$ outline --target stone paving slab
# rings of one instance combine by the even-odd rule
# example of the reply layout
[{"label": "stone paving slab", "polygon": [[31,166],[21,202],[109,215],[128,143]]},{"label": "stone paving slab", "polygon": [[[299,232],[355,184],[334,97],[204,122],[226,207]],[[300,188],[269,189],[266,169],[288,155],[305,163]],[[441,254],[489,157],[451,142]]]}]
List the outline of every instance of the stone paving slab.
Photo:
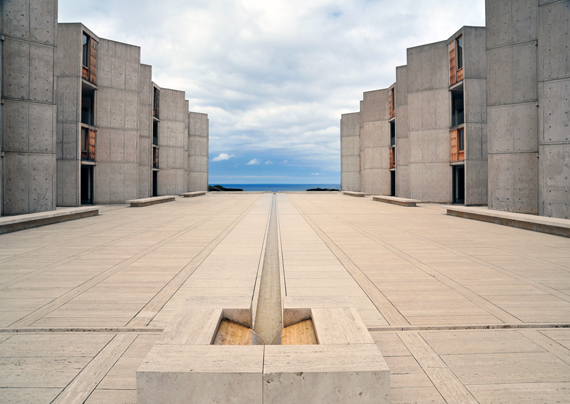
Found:
[{"label": "stone paving slab", "polygon": [[[552,403],[569,401],[570,393],[570,327],[570,288],[570,239],[563,237],[472,220],[462,220],[446,215],[446,206],[425,204],[417,210],[373,202],[370,198],[347,198],[338,193],[319,195],[298,193],[277,195],[287,297],[296,299],[335,296],[350,299],[368,328],[391,369],[391,403],[434,403],[455,402]],[[135,370],[186,299],[217,296],[223,299],[250,301],[257,276],[271,195],[210,193],[200,198],[188,198],[140,209],[126,209],[126,205],[101,206],[98,216],[0,235],[0,402],[50,403],[55,402],[115,403],[136,402]]]}]

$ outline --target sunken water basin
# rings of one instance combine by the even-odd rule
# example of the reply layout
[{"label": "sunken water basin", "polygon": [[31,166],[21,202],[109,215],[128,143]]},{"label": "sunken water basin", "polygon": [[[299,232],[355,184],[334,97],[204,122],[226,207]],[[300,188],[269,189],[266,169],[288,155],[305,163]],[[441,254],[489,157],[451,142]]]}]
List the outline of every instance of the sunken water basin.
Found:
[{"label": "sunken water basin", "polygon": [[138,404],[175,403],[258,403],[325,404],[343,403],[352,404],[389,404],[389,368],[356,310],[344,299],[294,299],[284,296],[282,264],[280,260],[278,224],[274,197],[266,235],[261,275],[253,298],[219,297],[189,299],[166,329],[137,371],[137,400]]},{"label": "sunken water basin", "polygon": [[[156,403],[290,403],[294,404],[337,403],[389,403],[389,368],[356,310],[345,299],[285,299],[283,313],[284,330],[279,339],[282,345],[264,345],[251,329],[251,300],[237,305],[234,298],[189,299],[175,319],[166,329],[137,371],[137,399],[139,404]],[[313,325],[316,344],[306,337],[307,325],[299,332],[284,331],[289,327],[310,319]],[[240,325],[244,328],[233,336],[222,336],[224,319]],[[224,339],[236,345],[217,345]],[[307,342],[303,345],[287,344],[290,342]]]}]

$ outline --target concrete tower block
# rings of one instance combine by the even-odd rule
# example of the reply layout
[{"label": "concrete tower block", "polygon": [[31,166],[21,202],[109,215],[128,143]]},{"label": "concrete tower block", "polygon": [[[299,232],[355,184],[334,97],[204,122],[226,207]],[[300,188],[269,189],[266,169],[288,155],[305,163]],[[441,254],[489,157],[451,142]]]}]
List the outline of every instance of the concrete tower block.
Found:
[{"label": "concrete tower block", "polygon": [[19,0],[2,2],[2,34],[4,38],[1,49],[2,57],[1,87],[4,104],[2,108],[2,151],[5,155],[3,162],[1,204],[2,214],[7,215],[41,212],[56,209],[56,115],[54,85],[54,55],[57,42],[57,0]]},{"label": "concrete tower block", "polygon": [[188,173],[187,186],[189,192],[200,191],[207,191],[208,187],[208,168],[209,140],[208,136],[209,130],[209,122],[207,114],[187,112],[188,126],[188,134],[187,138],[188,148]]}]

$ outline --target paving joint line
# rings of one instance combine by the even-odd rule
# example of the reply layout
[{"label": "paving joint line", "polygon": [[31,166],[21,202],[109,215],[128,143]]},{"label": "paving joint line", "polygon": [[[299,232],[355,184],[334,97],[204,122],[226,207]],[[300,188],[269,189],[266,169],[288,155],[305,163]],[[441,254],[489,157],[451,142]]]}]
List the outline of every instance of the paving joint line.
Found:
[{"label": "paving joint line", "polygon": [[4,328],[0,328],[0,334],[37,333],[162,333],[165,328],[145,327],[38,327],[16,328]]},{"label": "paving joint line", "polygon": [[367,327],[369,332],[382,332],[405,331],[443,331],[466,330],[498,330],[521,329],[565,329],[570,328],[570,323],[546,323],[542,324],[538,323],[525,323],[521,324],[496,324],[474,325],[450,325],[416,326],[385,326]]}]

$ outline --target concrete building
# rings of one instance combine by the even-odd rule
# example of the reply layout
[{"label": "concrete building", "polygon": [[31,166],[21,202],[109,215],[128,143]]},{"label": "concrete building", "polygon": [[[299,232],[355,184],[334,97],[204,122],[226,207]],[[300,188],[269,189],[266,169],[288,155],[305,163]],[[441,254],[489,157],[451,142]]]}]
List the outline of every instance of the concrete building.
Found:
[{"label": "concrete building", "polygon": [[[411,198],[427,202],[462,203],[477,205],[486,204],[486,139],[485,132],[486,108],[485,29],[478,27],[464,27],[446,41],[407,49],[407,65],[396,68],[396,83],[389,88],[364,93],[359,115],[360,119],[360,165],[361,185],[359,191],[366,193]],[[357,157],[347,154],[351,149],[346,143],[351,137],[350,127],[342,123],[341,128],[342,161]],[[347,184],[343,181],[343,190],[349,190]],[[348,119],[349,115],[343,115],[342,120]],[[344,178],[346,173],[344,165],[342,169]]]},{"label": "concrete building", "polygon": [[489,185],[489,207],[494,209],[564,218],[570,218],[570,66],[569,33],[570,5],[569,1],[548,1],[528,0],[520,4],[509,0],[486,1],[488,79]]},{"label": "concrete building", "polygon": [[78,206],[82,204],[123,203],[127,200],[157,195],[178,194],[189,191],[207,190],[208,174],[208,115],[189,112],[184,92],[161,88],[152,82],[152,67],[140,63],[140,47],[101,38],[81,23],[57,24],[57,1],[28,0],[16,2],[2,2],[1,31],[4,39],[0,42],[2,103],[0,107],[0,139],[2,158],[0,166],[0,214],[11,215],[52,210],[59,206]]},{"label": "concrete building", "polygon": [[[152,67],[140,64],[140,47],[99,38],[82,24],[59,24],[59,35],[62,46],[58,47],[57,79],[58,83],[58,206],[77,206],[83,203],[120,203],[130,199],[187,192],[190,185],[189,180],[188,144],[190,134],[188,104],[183,91],[163,89],[152,81]],[[196,157],[207,158],[207,141],[206,146],[196,151]],[[207,184],[194,185],[194,190],[207,190]],[[200,126],[199,134],[207,133],[207,127]]]},{"label": "concrete building", "polygon": [[[462,203],[469,205],[488,205],[491,209],[564,218],[570,218],[570,49],[570,6],[568,1],[510,0],[488,0],[486,4],[486,27],[463,27],[446,41],[407,49],[407,65],[396,68],[395,102],[396,167],[390,175],[395,177],[395,196],[417,199],[425,202]],[[378,129],[374,132],[372,126],[380,128],[386,117],[372,100],[376,97],[386,104],[386,89],[365,93],[360,112],[360,162],[361,186],[358,190],[348,178],[356,176],[349,162],[356,159],[347,142],[353,142],[350,126],[344,122],[350,115],[343,115],[341,129],[343,190],[390,195],[386,182],[388,171],[379,148],[386,146],[387,135]]]},{"label": "concrete building", "polygon": [[56,206],[56,118],[54,64],[54,59],[57,43],[57,22],[58,4],[56,0],[22,0],[20,1],[1,1],[2,16],[0,26],[2,38],[0,42],[1,72],[0,141],[1,149],[0,178],[0,199],[2,216],[53,210]]}]

